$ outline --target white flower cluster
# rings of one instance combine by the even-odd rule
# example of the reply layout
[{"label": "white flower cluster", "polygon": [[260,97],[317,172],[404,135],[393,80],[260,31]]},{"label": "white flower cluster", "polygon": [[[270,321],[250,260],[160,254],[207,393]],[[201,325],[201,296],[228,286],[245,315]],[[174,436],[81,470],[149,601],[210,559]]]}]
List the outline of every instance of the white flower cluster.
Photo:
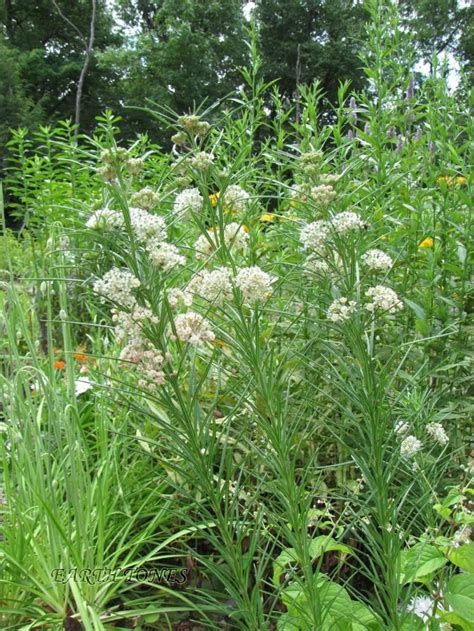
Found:
[{"label": "white flower cluster", "polygon": [[176,315],[174,322],[177,338],[182,341],[194,346],[202,345],[207,342],[212,342],[215,338],[215,336],[211,329],[208,321],[199,314],[192,311]]},{"label": "white flower cluster", "polygon": [[131,272],[114,267],[101,278],[95,281],[93,286],[94,291],[98,293],[112,301],[125,306],[131,306],[135,304],[136,300],[132,293],[134,289],[140,287],[140,282]]},{"label": "white flower cluster", "polygon": [[246,227],[243,226],[236,222],[233,222],[224,227],[224,240],[225,244],[229,249],[233,248],[237,250],[242,250],[246,248],[248,244],[249,238]]},{"label": "white flower cluster", "polygon": [[192,294],[186,291],[176,288],[172,288],[167,291],[167,296],[168,302],[171,308],[175,309],[179,306],[184,306],[189,307],[192,303]]},{"label": "white flower cluster", "polygon": [[386,271],[390,270],[393,265],[393,262],[390,256],[381,250],[379,249],[371,249],[366,252],[362,257],[362,261],[370,270],[375,271]]},{"label": "white flower cluster", "polygon": [[469,543],[471,539],[472,533],[472,527],[465,525],[463,525],[454,533],[453,538],[453,546],[456,547]]},{"label": "white flower cluster", "polygon": [[336,198],[337,194],[333,187],[328,184],[321,184],[318,186],[312,187],[310,193],[310,197],[313,201],[315,203],[322,206],[327,206]]},{"label": "white flower cluster", "polygon": [[126,165],[128,172],[129,170],[130,175],[135,176],[141,172],[144,167],[145,162],[144,158],[130,158],[126,161]]},{"label": "white flower cluster", "polygon": [[308,224],[303,227],[300,233],[300,241],[305,249],[314,251],[322,249],[324,246],[329,233],[329,225],[327,221],[319,220]]},{"label": "white flower cluster", "polygon": [[148,247],[153,247],[166,239],[166,226],[163,218],[152,214],[139,208],[130,208],[130,218],[133,231],[138,241]]},{"label": "white flower cluster", "polygon": [[410,601],[407,607],[407,611],[413,613],[420,618],[426,623],[430,622],[434,608],[434,600],[429,596],[417,596]]},{"label": "white flower cluster", "polygon": [[409,424],[403,421],[399,421],[395,426],[395,431],[398,435],[402,435],[406,434],[409,430]]},{"label": "white flower cluster", "polygon": [[357,303],[354,301],[349,301],[346,297],[342,297],[333,301],[328,310],[327,315],[329,320],[336,323],[345,321],[349,319],[356,311]]},{"label": "white flower cluster", "polygon": [[138,377],[137,385],[141,388],[145,388],[151,392],[155,391],[156,387],[164,383],[165,376],[163,369],[165,358],[161,352],[155,348],[143,334],[143,326],[158,324],[158,319],[150,309],[136,305],[131,313],[120,311],[114,312],[113,319],[116,325],[116,337],[119,342],[128,341],[120,353],[120,361],[134,364],[134,371]]},{"label": "white flower cluster", "polygon": [[154,244],[150,247],[147,250],[151,263],[165,272],[169,271],[177,266],[185,264],[186,260],[184,256],[180,254],[178,248],[172,244],[164,242]]},{"label": "white flower cluster", "polygon": [[108,230],[122,227],[124,223],[122,214],[116,211],[107,208],[103,208],[95,211],[89,218],[86,223],[86,227],[92,229],[104,229]]},{"label": "white flower cluster", "polygon": [[176,196],[173,207],[173,212],[181,217],[185,216],[190,211],[193,213],[201,213],[203,206],[203,198],[199,191],[196,187],[185,189]]},{"label": "white flower cluster", "polygon": [[403,458],[411,458],[422,448],[422,444],[414,435],[410,435],[403,439],[400,448],[400,452]]},{"label": "white flower cluster", "polygon": [[238,185],[231,185],[222,193],[222,201],[225,209],[236,213],[244,212],[250,200],[250,195]]},{"label": "white flower cluster", "polygon": [[183,115],[178,118],[178,124],[180,125],[189,132],[196,135],[201,136],[205,135],[210,128],[210,124],[205,121],[201,121],[200,117],[196,115]]},{"label": "white flower cluster", "polygon": [[257,266],[250,266],[252,267],[242,268],[238,273],[235,280],[236,285],[241,291],[244,302],[248,304],[253,304],[258,301],[265,300],[271,296],[272,292],[272,283],[276,280]]},{"label": "white flower cluster", "polygon": [[151,392],[155,391],[156,387],[165,383],[165,375],[163,371],[163,367],[165,360],[161,352],[156,349],[147,341],[146,345],[130,342],[122,351],[120,355],[120,360],[135,364],[135,369],[139,377],[137,384],[140,388],[146,388]]},{"label": "white flower cluster", "polygon": [[136,206],[145,210],[151,210],[159,203],[160,199],[160,195],[149,187],[145,187],[139,191],[132,194],[130,199],[130,203],[132,206]]},{"label": "white flower cluster", "polygon": [[203,171],[207,171],[212,166],[214,159],[213,155],[203,151],[201,151],[191,158],[190,162],[193,167],[199,170]]},{"label": "white flower cluster", "polygon": [[115,332],[117,341],[121,343],[130,338],[137,338],[141,337],[144,323],[154,324],[158,324],[158,319],[149,308],[140,306],[136,303],[132,305],[132,310],[129,312],[118,310],[114,310],[112,314],[112,319],[115,325]]},{"label": "white flower cluster", "polygon": [[380,311],[392,314],[403,309],[403,304],[399,299],[394,290],[383,285],[379,285],[369,288],[366,292],[366,296],[373,300],[367,304],[366,309],[373,314],[376,311]]},{"label": "white flower cluster", "polygon": [[449,438],[444,428],[441,423],[432,422],[427,425],[426,428],[428,435],[441,445],[445,445],[449,442]]},{"label": "white flower cluster", "polygon": [[365,225],[361,219],[358,214],[350,211],[346,211],[335,215],[331,222],[334,229],[337,233],[342,235],[347,233],[351,231],[357,230],[363,228]]},{"label": "white flower cluster", "polygon": [[[247,246],[249,237],[243,226],[236,222],[233,222],[224,227],[223,235],[226,247],[238,251],[244,250]],[[218,232],[212,228],[208,231],[208,236],[202,235],[195,242],[194,247],[196,254],[196,258],[201,259],[207,259],[219,245]]]},{"label": "white flower cluster", "polygon": [[199,296],[210,302],[217,304],[222,304],[232,297],[231,270],[228,268],[220,267],[215,270],[211,271],[204,270],[197,274],[190,282],[188,286],[188,290],[191,294]]}]

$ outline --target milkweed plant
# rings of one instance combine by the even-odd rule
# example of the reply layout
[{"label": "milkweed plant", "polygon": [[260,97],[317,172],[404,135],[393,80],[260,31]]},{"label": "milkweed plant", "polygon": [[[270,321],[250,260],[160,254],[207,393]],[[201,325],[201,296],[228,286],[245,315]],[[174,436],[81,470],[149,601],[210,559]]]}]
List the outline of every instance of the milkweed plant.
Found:
[{"label": "milkweed plant", "polygon": [[[448,90],[445,68],[435,60],[429,77],[416,75],[410,38],[399,26],[395,3],[369,0],[368,42],[361,57],[369,87],[361,94],[342,83],[332,115],[323,120],[318,107],[324,97],[318,84],[300,87],[292,103],[260,78],[260,61],[254,40],[249,43],[253,64],[242,72],[245,86],[223,104],[178,114],[153,103],[146,108],[149,118],[169,131],[169,149],[156,146],[145,134],[129,143],[120,139],[119,120],[109,111],[99,118],[94,135],[75,138],[72,125],[13,132],[5,188],[21,228],[3,231],[1,344],[2,356],[0,619],[2,629],[219,629],[260,631],[473,629],[474,622],[474,545],[471,541],[474,461],[470,456],[472,293],[469,249],[472,176],[469,171],[472,130],[466,93]],[[183,571],[184,583],[151,580],[152,568]],[[107,580],[100,579],[99,568],[107,568]]]}]

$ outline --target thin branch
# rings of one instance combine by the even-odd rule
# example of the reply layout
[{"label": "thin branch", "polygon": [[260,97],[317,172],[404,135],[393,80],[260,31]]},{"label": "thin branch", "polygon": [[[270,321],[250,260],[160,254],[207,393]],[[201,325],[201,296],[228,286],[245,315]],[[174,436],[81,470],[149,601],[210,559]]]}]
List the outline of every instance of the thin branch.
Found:
[{"label": "thin branch", "polygon": [[96,6],[96,0],[92,0],[92,10],[89,34],[89,40],[86,45],[86,53],[83,67],[79,78],[76,97],[75,123],[76,127],[75,132],[75,137],[77,137],[80,120],[80,108],[84,82],[87,71],[89,65],[94,42],[95,32]]},{"label": "thin branch", "polygon": [[74,136],[77,138],[80,122],[81,99],[82,97],[84,83],[87,72],[89,66],[94,43],[95,33],[96,9],[97,7],[96,0],[92,0],[92,10],[90,24],[88,41],[75,24],[64,15],[56,0],[51,0],[61,18],[69,25],[80,38],[83,44],[85,53],[84,63],[78,80],[75,104],[75,129]]},{"label": "thin branch", "polygon": [[68,19],[63,13],[61,9],[56,0],[51,0],[61,18],[68,24],[70,25],[72,29],[76,32],[80,38],[85,48],[87,47],[87,41],[85,37],[75,24]]}]

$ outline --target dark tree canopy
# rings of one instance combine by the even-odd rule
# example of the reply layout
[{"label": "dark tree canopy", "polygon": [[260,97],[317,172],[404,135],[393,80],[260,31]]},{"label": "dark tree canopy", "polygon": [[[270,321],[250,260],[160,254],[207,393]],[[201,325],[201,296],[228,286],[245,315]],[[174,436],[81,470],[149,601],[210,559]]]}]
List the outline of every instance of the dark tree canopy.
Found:
[{"label": "dark tree canopy", "polygon": [[260,30],[260,43],[264,61],[264,71],[267,79],[278,78],[282,89],[288,96],[294,93],[297,82],[310,83],[315,79],[319,79],[330,101],[335,98],[339,82],[349,79],[355,88],[361,87],[362,81],[361,64],[357,56],[359,45],[358,40],[364,36],[364,22],[367,16],[361,4],[338,0],[257,0],[257,14]]},{"label": "dark tree canopy", "polygon": [[[125,105],[144,106],[150,100],[169,107],[181,113],[192,109],[206,98],[208,105],[237,90],[242,81],[239,69],[248,62],[248,49],[245,43],[249,23],[245,13],[246,0],[115,0],[111,2],[97,0],[94,47],[85,79],[81,107],[81,129],[91,131],[96,117],[108,107],[123,117],[122,131],[128,135],[150,130],[150,118],[138,110],[124,109]],[[0,138],[5,141],[10,127],[35,125],[73,117],[78,80],[84,61],[84,43],[91,18],[92,0],[0,0],[0,103],[1,107]],[[339,82],[349,80],[355,89],[362,87],[364,76],[357,53],[365,36],[364,28],[367,15],[362,2],[354,0],[257,0],[254,12],[258,43],[263,63],[261,71],[265,80],[277,79],[280,90],[291,100],[298,84],[319,80],[329,102],[335,100]],[[458,0],[399,0],[402,18],[415,39],[420,58],[429,58],[433,52],[453,52],[460,58],[466,70],[472,73],[474,50],[474,8]]]}]

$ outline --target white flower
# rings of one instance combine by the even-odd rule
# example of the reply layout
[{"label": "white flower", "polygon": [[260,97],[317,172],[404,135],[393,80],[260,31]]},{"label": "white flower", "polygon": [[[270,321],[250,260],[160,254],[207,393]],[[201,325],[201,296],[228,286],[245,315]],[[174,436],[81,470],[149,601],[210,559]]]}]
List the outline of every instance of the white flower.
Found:
[{"label": "white flower", "polygon": [[248,244],[249,239],[248,230],[245,226],[243,226],[236,222],[232,222],[224,227],[224,240],[225,244],[229,249],[233,248],[237,250],[241,250],[245,249]]},{"label": "white flower", "polygon": [[349,211],[345,211],[338,214],[332,219],[332,225],[335,230],[338,234],[345,234],[350,231],[357,230],[365,226],[364,222],[360,219],[359,215],[353,212]]},{"label": "white flower", "polygon": [[252,267],[242,268],[236,276],[235,283],[242,293],[243,301],[248,304],[252,304],[260,300],[265,300],[271,296],[272,292],[272,284],[274,280],[270,275],[262,270],[257,265]]},{"label": "white flower", "polygon": [[94,386],[93,382],[86,376],[87,377],[82,377],[79,379],[75,381],[75,395],[78,396],[86,392]]},{"label": "white flower", "polygon": [[138,241],[146,246],[155,245],[166,239],[166,226],[163,218],[152,214],[139,208],[130,208],[130,219],[133,231]]},{"label": "white flower", "polygon": [[232,299],[231,270],[225,267],[221,267],[212,271],[205,270],[198,273],[190,282],[188,286],[188,291],[196,295],[203,297],[204,299],[217,304],[222,304],[227,300]]},{"label": "white flower", "polygon": [[454,547],[458,547],[462,545],[470,542],[472,533],[472,527],[465,525],[463,525],[454,533],[453,538],[453,543]]},{"label": "white flower", "polygon": [[231,185],[223,192],[222,196],[222,200],[224,208],[229,211],[237,213],[245,211],[247,205],[250,200],[250,195],[243,189],[237,185]]},{"label": "white flower", "polygon": [[212,166],[214,159],[213,155],[202,151],[197,153],[196,155],[191,158],[191,165],[195,168],[199,170],[206,171]]},{"label": "white flower", "polygon": [[381,250],[377,249],[371,249],[364,254],[362,258],[362,262],[370,269],[374,271],[387,271],[392,268],[393,262],[390,256]]},{"label": "white flower", "polygon": [[183,216],[190,211],[193,213],[201,213],[203,206],[203,198],[198,189],[194,187],[185,189],[176,196],[173,207],[173,212],[178,215]]},{"label": "white flower", "polygon": [[132,338],[122,350],[120,354],[120,360],[134,365],[134,371],[138,378],[137,385],[141,388],[145,388],[151,392],[155,390],[158,385],[162,385],[165,381],[165,375],[162,369],[165,359],[159,350],[154,348],[149,341],[139,338]]},{"label": "white flower", "polygon": [[442,445],[449,443],[449,438],[444,428],[440,423],[432,422],[427,425],[426,428],[428,435],[434,439],[434,440]]},{"label": "white flower", "polygon": [[377,310],[389,313],[395,313],[395,312],[403,309],[403,304],[399,299],[396,293],[392,289],[382,285],[377,285],[377,286],[369,288],[365,295],[373,300],[366,305],[367,310],[373,313]]},{"label": "white flower", "polygon": [[430,619],[433,611],[434,605],[434,600],[429,596],[418,596],[411,600],[407,607],[407,611],[413,613],[419,617],[423,619],[424,622],[428,622]]},{"label": "white flower", "polygon": [[405,434],[409,431],[409,424],[403,421],[399,421],[395,426],[395,432],[400,435],[404,435]]},{"label": "white flower", "polygon": [[185,292],[180,289],[176,288],[172,288],[167,291],[167,296],[170,307],[174,309],[181,305],[189,307],[192,303],[192,296],[189,292]]},{"label": "white flower", "polygon": [[151,263],[161,269],[165,272],[170,270],[177,266],[185,264],[186,260],[184,256],[180,254],[178,248],[172,244],[163,242],[154,245],[153,247],[147,248],[147,250]]},{"label": "white flower", "polygon": [[145,187],[139,191],[132,194],[130,200],[130,204],[146,210],[151,210],[159,203],[160,199],[160,195],[153,190],[149,187]]},{"label": "white flower", "polygon": [[124,222],[122,214],[107,208],[103,208],[95,211],[89,218],[86,223],[86,227],[92,229],[108,229],[108,230],[122,227]]},{"label": "white flower", "polygon": [[342,297],[333,301],[329,308],[327,312],[327,316],[330,321],[335,322],[342,322],[348,320],[356,311],[357,303],[354,301],[348,301],[347,297]]},{"label": "white flower", "polygon": [[422,443],[415,436],[409,435],[401,442],[400,450],[402,457],[406,458],[410,458],[414,456],[422,447]]},{"label": "white flower", "polygon": [[133,295],[132,290],[140,286],[140,281],[131,273],[127,270],[122,270],[114,267],[100,279],[96,280],[93,286],[94,291],[111,300],[125,306],[131,306],[136,303]]},{"label": "white flower", "polygon": [[[227,248],[239,251],[244,250],[248,243],[249,237],[246,231],[245,227],[236,222],[232,222],[224,227],[223,235],[225,244]],[[207,236],[201,235],[195,242],[194,247],[197,259],[206,259],[212,254],[213,250],[217,248],[219,244],[220,232],[212,227],[208,232]]]},{"label": "white flower", "polygon": [[162,368],[165,360],[163,356],[143,334],[144,327],[153,325],[158,323],[158,319],[149,308],[135,305],[131,313],[116,311],[112,317],[115,324],[116,337],[118,342],[127,341],[119,356],[120,360],[131,365],[133,372],[138,379],[137,383],[140,388],[145,388],[152,393],[157,387],[165,382],[165,376]]},{"label": "white flower", "polygon": [[300,241],[305,249],[310,250],[319,250],[324,246],[329,233],[328,223],[322,219],[308,224],[303,227],[300,234]]},{"label": "white flower", "polygon": [[199,314],[191,311],[177,315],[174,320],[177,338],[182,341],[194,345],[200,345],[206,342],[210,342],[214,340],[215,336],[211,329],[208,321]]}]

